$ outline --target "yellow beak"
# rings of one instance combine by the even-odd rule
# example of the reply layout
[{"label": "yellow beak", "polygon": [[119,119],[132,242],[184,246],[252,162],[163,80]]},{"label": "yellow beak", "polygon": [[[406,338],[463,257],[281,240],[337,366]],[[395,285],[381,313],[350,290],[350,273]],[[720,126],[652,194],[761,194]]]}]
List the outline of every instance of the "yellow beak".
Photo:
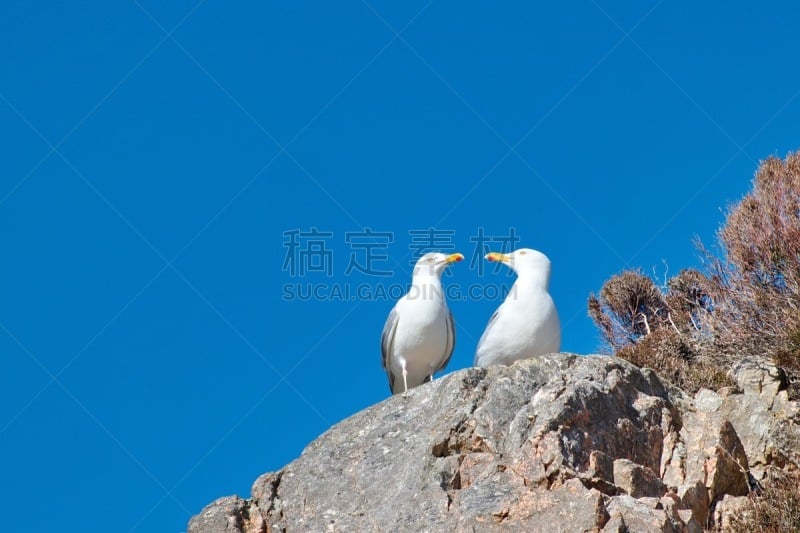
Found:
[{"label": "yellow beak", "polygon": [[445,263],[450,264],[461,261],[465,258],[464,257],[461,253],[455,253],[446,257],[445,262]]},{"label": "yellow beak", "polygon": [[509,259],[507,254],[492,252],[485,255],[485,259],[491,262],[499,262],[506,263]]}]

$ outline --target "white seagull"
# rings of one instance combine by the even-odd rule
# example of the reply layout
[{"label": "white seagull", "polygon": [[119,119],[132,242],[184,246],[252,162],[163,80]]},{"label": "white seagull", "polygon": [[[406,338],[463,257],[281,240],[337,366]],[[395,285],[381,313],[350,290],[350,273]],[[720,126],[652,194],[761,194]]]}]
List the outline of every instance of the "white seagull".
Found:
[{"label": "white seagull", "polygon": [[423,255],[414,266],[411,288],[408,293],[398,300],[388,317],[381,336],[382,364],[387,373],[391,392],[395,394],[402,391],[405,397],[409,388],[415,387],[432,380],[434,373],[445,368],[451,357],[455,343],[455,334],[452,314],[448,308],[442,288],[441,276],[446,267],[455,262],[463,260],[464,256],[458,252],[450,255],[433,252]]},{"label": "white seagull", "polygon": [[506,298],[491,317],[476,349],[474,366],[485,367],[495,364],[509,365],[517,360],[560,351],[561,327],[556,307],[548,289],[551,271],[551,261],[541,252],[531,249],[523,248],[508,254],[490,253],[484,257],[489,261],[503,263],[515,271],[518,277]]}]

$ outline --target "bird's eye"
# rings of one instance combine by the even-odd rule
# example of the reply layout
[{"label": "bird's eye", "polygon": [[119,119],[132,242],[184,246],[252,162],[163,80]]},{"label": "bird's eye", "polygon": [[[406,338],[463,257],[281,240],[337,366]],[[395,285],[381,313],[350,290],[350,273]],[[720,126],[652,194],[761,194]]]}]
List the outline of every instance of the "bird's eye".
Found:
[{"label": "bird's eye", "polygon": [[526,253],[526,251],[520,251],[520,255],[525,255]]},{"label": "bird's eye", "polygon": [[433,257],[429,257],[428,256],[427,261],[430,262],[434,261],[435,258]]}]

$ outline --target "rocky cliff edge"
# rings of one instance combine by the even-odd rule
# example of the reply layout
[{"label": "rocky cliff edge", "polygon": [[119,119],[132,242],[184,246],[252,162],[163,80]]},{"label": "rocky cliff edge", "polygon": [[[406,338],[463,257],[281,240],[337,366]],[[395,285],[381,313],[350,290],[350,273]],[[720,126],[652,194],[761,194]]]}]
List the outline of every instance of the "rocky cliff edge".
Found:
[{"label": "rocky cliff edge", "polygon": [[693,397],[665,384],[655,373],[614,357],[554,354],[503,366],[459,370],[411,391],[407,399],[397,395],[340,422],[310,444],[300,457],[277,472],[264,474],[255,481],[250,498],[224,497],[208,505],[189,523],[189,533],[261,533],[277,531],[617,531],[699,531],[717,524],[722,527],[770,469],[800,466],[800,405],[788,399],[784,375],[777,367],[744,359],[733,375],[738,386],[716,392],[701,390]]}]

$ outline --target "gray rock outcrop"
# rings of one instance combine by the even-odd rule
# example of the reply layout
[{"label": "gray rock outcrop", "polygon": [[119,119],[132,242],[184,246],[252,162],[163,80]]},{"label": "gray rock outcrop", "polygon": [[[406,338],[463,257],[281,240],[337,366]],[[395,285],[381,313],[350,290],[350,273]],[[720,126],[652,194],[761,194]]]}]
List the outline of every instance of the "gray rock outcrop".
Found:
[{"label": "gray rock outcrop", "polygon": [[712,522],[723,523],[731,501],[746,494],[770,465],[800,464],[800,408],[786,396],[778,368],[746,361],[735,372],[739,390],[701,391],[693,398],[663,383],[654,373],[613,357],[553,354],[502,366],[461,370],[410,391],[407,400],[397,395],[340,422],[309,445],[300,457],[277,472],[262,475],[254,482],[250,499],[225,497],[204,508],[189,524],[189,533],[299,531],[666,531],[700,531]]}]

